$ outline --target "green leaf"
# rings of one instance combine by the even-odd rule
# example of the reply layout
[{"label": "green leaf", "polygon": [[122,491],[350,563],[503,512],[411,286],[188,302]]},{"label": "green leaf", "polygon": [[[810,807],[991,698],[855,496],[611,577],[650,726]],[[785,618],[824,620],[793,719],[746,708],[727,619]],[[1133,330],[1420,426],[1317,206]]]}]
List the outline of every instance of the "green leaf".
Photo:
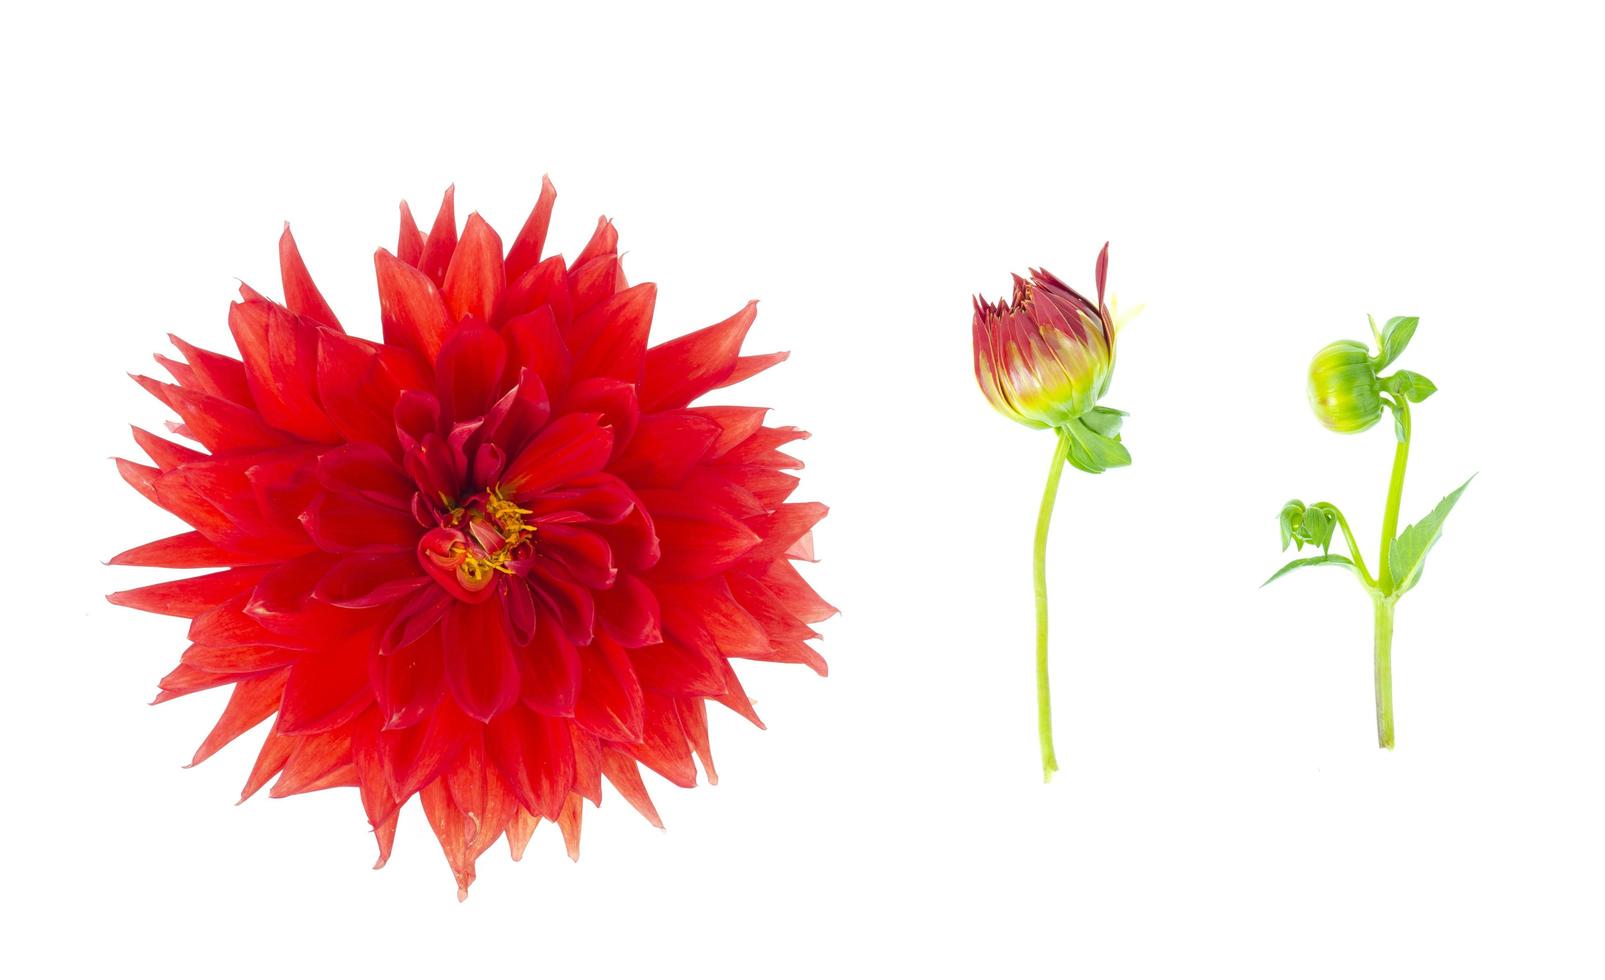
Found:
[{"label": "green leaf", "polygon": [[1279,570],[1262,584],[1262,588],[1281,577],[1299,568],[1326,565],[1333,565],[1346,567],[1353,572],[1358,573],[1350,559],[1341,555],[1328,554],[1316,557],[1299,559],[1290,562]]},{"label": "green leaf", "polygon": [[1444,521],[1474,476],[1440,501],[1424,519],[1402,531],[1391,545],[1388,563],[1393,586],[1393,596],[1400,596],[1414,587],[1421,575],[1426,555],[1440,537]]},{"label": "green leaf", "polygon": [[1120,443],[1118,436],[1111,438],[1086,425],[1084,416],[1067,424],[1065,428],[1071,436],[1069,459],[1072,465],[1087,472],[1097,474],[1111,468],[1129,465],[1131,461],[1129,451]]},{"label": "green leaf", "polygon": [[1382,330],[1382,339],[1381,362],[1378,366],[1379,371],[1393,362],[1403,353],[1416,330],[1419,321],[1419,317],[1395,317],[1388,320]]},{"label": "green leaf", "polygon": [[1386,380],[1388,390],[1413,402],[1420,403],[1437,391],[1435,384],[1419,373],[1402,369]]},{"label": "green leaf", "polygon": [[1099,406],[1092,409],[1081,417],[1086,426],[1101,435],[1111,438],[1118,437],[1124,419],[1130,413],[1107,407]]}]

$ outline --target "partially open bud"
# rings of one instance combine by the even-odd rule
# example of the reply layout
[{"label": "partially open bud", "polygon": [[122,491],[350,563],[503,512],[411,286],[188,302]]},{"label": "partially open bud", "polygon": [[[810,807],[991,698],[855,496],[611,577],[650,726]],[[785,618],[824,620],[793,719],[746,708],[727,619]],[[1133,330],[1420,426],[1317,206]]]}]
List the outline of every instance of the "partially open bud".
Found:
[{"label": "partially open bud", "polygon": [[1091,411],[1109,387],[1114,361],[1115,323],[1104,300],[1108,245],[1104,245],[1096,264],[1097,304],[1089,300],[1046,271],[1032,269],[1029,281],[1015,275],[1013,301],[992,303],[975,297],[973,325],[974,364],[977,380],[988,401],[1003,415],[1034,428],[1061,427]]},{"label": "partially open bud", "polygon": [[1375,424],[1382,415],[1381,387],[1369,349],[1362,342],[1343,340],[1330,344],[1317,353],[1310,365],[1308,391],[1310,404],[1320,422],[1330,430],[1345,433],[1360,432]]}]

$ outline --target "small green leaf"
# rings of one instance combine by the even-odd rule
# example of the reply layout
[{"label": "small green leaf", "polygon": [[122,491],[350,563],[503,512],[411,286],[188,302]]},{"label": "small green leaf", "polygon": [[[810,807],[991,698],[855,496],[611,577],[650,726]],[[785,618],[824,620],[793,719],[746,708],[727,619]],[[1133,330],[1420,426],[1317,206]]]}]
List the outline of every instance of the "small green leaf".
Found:
[{"label": "small green leaf", "polygon": [[[1279,515],[1279,526],[1283,551],[1296,540],[1295,531],[1301,526],[1305,507],[1301,500],[1294,499],[1285,504]],[[1303,541],[1298,541],[1298,549],[1302,550]]]},{"label": "small green leaf", "polygon": [[1323,553],[1328,550],[1333,530],[1334,522],[1330,513],[1323,508],[1314,507],[1307,510],[1304,515],[1301,536],[1305,541],[1322,549]]},{"label": "small green leaf", "polygon": [[1388,563],[1393,585],[1393,596],[1400,596],[1414,587],[1421,575],[1426,555],[1440,537],[1444,521],[1474,476],[1444,498],[1425,518],[1401,532],[1391,546]]},{"label": "small green leaf", "polygon": [[1115,409],[1101,406],[1092,409],[1081,417],[1086,426],[1099,434],[1111,438],[1117,437],[1122,426],[1123,420],[1129,413]]},{"label": "small green leaf", "polygon": [[1419,373],[1402,369],[1386,380],[1388,390],[1413,402],[1420,403],[1437,391],[1435,384]]},{"label": "small green leaf", "polygon": [[1328,554],[1316,557],[1299,559],[1290,562],[1279,570],[1263,583],[1261,587],[1267,585],[1290,572],[1300,568],[1324,565],[1333,565],[1346,567],[1351,571],[1358,573],[1350,559],[1341,555]]},{"label": "small green leaf", "polygon": [[1382,330],[1382,341],[1381,362],[1378,366],[1379,371],[1393,362],[1403,353],[1416,330],[1419,321],[1419,317],[1395,317],[1388,320]]},{"label": "small green leaf", "polygon": [[1118,437],[1108,437],[1088,426],[1084,416],[1067,424],[1066,429],[1071,435],[1069,461],[1078,468],[1090,473],[1101,473],[1110,468],[1129,465],[1131,461],[1130,453],[1120,442]]}]

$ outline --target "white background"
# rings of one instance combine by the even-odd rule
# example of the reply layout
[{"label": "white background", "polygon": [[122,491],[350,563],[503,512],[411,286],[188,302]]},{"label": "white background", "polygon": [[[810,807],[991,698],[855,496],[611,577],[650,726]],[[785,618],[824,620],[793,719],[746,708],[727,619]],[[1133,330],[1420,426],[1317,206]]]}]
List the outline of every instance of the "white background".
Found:
[{"label": "white background", "polygon": [[[6,14],[3,58],[5,378],[3,800],[3,970],[11,975],[316,976],[821,976],[1601,976],[1605,721],[1595,538],[1602,342],[1598,26],[1559,6],[1128,7],[1117,3],[970,8],[741,4],[691,13],[650,7],[350,10],[279,3],[253,9],[35,5]],[[824,626],[831,677],[765,664],[742,670],[770,730],[715,714],[721,785],[684,792],[648,776],[669,830],[654,831],[615,797],[586,816],[583,860],[572,866],[548,826],[519,866],[492,850],[465,905],[416,805],[404,817],[394,860],[380,873],[354,791],[232,805],[261,736],[249,736],[194,771],[180,769],[224,703],[221,692],[145,707],[182,647],[183,623],[109,607],[100,595],[159,575],[98,562],[177,527],[119,482],[107,457],[135,454],[125,424],[160,425],[165,413],[126,379],[171,332],[222,347],[235,276],[277,295],[276,240],[284,218],[347,328],[378,334],[371,250],[393,245],[399,197],[428,219],[446,183],[510,237],[548,172],[560,188],[551,244],[573,256],[603,211],[618,220],[632,280],[660,282],[659,338],[712,322],[761,297],[753,350],[791,349],[791,362],[734,392],[814,431],[801,497],[831,503],[811,578],[845,613]],[[1111,287],[1149,309],[1125,333],[1109,404],[1128,410],[1133,467],[1098,478],[1068,472],[1049,559],[1061,776],[1041,786],[1034,739],[1029,562],[1031,523],[1052,440],[992,414],[970,377],[969,293],[1006,291],[1008,272],[1041,263],[1085,288],[1103,240],[1112,239]],[[1319,569],[1258,590],[1280,560],[1274,515],[1289,496],[1342,504],[1373,558],[1392,445],[1386,427],[1345,439],[1318,428],[1301,392],[1308,356],[1337,337],[1366,338],[1365,313],[1423,317],[1405,365],[1442,388],[1419,412],[1403,519],[1479,471],[1397,622],[1398,751],[1374,748],[1368,601],[1350,578]]]}]

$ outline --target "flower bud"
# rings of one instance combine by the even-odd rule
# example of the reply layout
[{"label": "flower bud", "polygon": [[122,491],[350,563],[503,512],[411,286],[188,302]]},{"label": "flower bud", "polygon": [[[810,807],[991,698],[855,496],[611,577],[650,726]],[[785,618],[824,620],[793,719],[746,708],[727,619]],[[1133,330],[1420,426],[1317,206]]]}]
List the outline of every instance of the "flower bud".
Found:
[{"label": "flower bud", "polygon": [[1330,344],[1317,353],[1311,363],[1309,371],[1308,396],[1311,406],[1320,422],[1330,430],[1345,433],[1360,432],[1375,424],[1381,416],[1383,406],[1380,396],[1381,388],[1367,345],[1356,341],[1344,340]]},{"label": "flower bud", "polygon": [[1108,255],[1106,244],[1096,263],[1098,300],[1095,304],[1046,271],[1032,269],[1029,281],[1015,275],[1013,301],[991,303],[976,296],[974,303],[973,334],[975,373],[982,392],[995,409],[1009,418],[1035,428],[1064,426],[1092,409],[1109,388],[1114,360],[1115,323],[1103,298]]}]

